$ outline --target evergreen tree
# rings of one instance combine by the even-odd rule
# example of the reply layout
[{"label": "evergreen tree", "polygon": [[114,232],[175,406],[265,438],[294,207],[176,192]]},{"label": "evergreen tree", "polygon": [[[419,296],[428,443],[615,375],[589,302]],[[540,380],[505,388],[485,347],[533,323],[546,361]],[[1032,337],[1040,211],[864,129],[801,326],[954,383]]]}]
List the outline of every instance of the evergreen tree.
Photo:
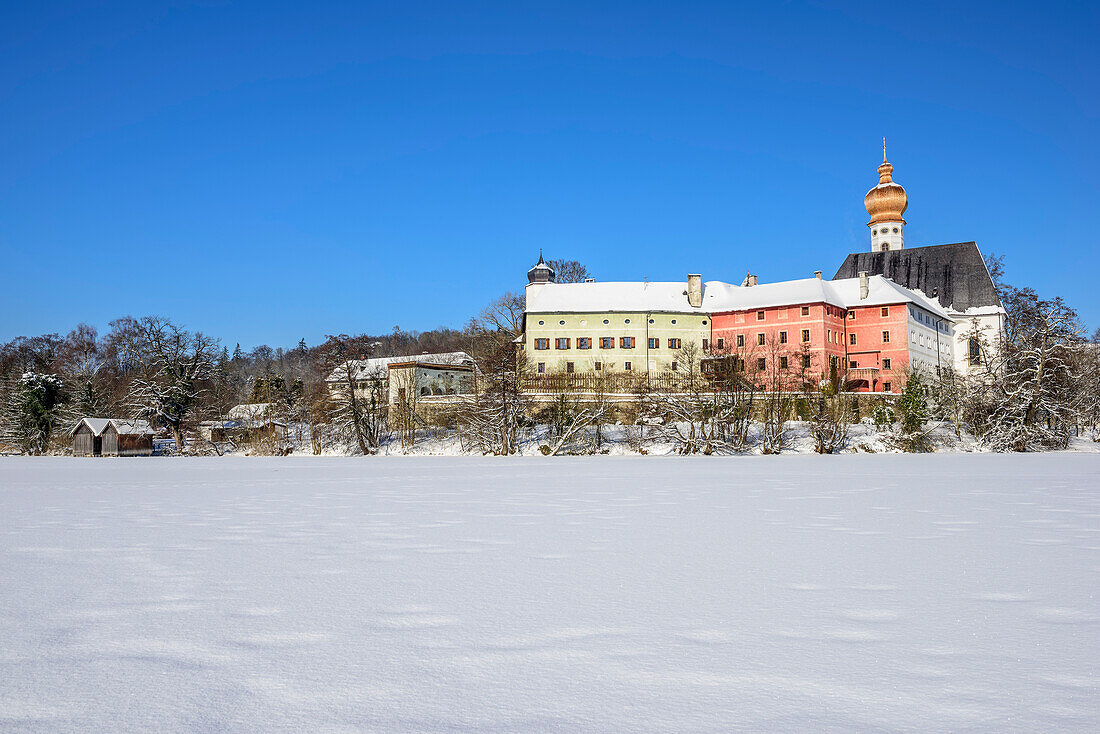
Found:
[{"label": "evergreen tree", "polygon": [[911,371],[907,378],[904,390],[896,405],[902,445],[908,451],[923,451],[929,447],[926,426],[930,416],[928,405],[927,392],[923,377],[916,371]]},{"label": "evergreen tree", "polygon": [[65,420],[64,406],[69,400],[62,382],[56,375],[28,372],[23,374],[16,386],[14,399],[5,412],[4,419],[7,428],[18,440],[22,451],[39,456],[48,449],[50,441],[57,429]]}]

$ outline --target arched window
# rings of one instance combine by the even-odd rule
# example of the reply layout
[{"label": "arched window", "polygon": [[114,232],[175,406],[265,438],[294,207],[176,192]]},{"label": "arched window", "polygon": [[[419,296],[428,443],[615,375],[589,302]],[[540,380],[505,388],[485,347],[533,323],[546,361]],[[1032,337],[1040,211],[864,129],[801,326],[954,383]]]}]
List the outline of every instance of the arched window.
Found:
[{"label": "arched window", "polygon": [[888,251],[889,248],[888,243],[884,242],[881,245],[881,251],[886,252],[884,251]]}]

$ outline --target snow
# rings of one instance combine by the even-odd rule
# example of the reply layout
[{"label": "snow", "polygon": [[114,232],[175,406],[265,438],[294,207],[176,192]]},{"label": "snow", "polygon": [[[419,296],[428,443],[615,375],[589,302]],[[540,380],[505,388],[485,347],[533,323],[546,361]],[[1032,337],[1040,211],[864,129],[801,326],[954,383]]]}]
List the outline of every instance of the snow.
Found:
[{"label": "snow", "polygon": [[0,458],[0,729],[11,731],[537,731],[1100,730],[1100,604],[1100,455],[1053,453],[740,457],[442,458],[437,457],[136,459]]},{"label": "snow", "polygon": [[581,283],[545,283],[527,291],[526,313],[620,312],[635,313],[641,312],[704,313],[705,309],[691,307],[688,301],[686,281],[680,282],[603,282]]},{"label": "snow", "polygon": [[882,276],[875,275],[868,278],[868,298],[860,298],[859,278],[828,280],[817,278],[800,279],[746,286],[740,286],[718,281],[709,281],[704,284],[702,306],[694,309],[688,305],[685,282],[617,282],[561,284],[549,283],[541,285],[528,294],[527,313],[541,313],[662,312],[707,314],[791,305],[825,303],[844,308],[905,303],[913,303],[945,319],[951,319],[948,313],[933,299],[920,292],[905,288]]},{"label": "snow", "polygon": [[151,424],[144,420],[132,420],[109,418],[84,417],[69,431],[70,435],[74,434],[81,424],[87,425],[92,431],[94,436],[100,436],[107,427],[112,424],[120,435],[148,435],[154,433]]},{"label": "snow", "polygon": [[227,413],[227,419],[231,421],[261,421],[269,416],[272,411],[272,403],[251,403],[233,406]]},{"label": "snow", "polygon": [[[374,358],[359,360],[350,360],[350,364],[355,371],[354,379],[386,377],[389,364],[399,364],[411,362],[447,365],[474,365],[474,360],[470,355],[464,352],[439,353],[408,355]],[[335,369],[326,380],[330,382],[339,381],[346,378],[345,368],[341,366]]]}]

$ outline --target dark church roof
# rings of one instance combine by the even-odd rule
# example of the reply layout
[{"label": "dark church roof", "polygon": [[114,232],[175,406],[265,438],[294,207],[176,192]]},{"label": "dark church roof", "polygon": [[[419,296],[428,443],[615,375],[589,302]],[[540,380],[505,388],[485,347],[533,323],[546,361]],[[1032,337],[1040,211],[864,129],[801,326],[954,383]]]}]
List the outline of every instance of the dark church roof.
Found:
[{"label": "dark church roof", "polygon": [[908,248],[883,252],[850,253],[832,280],[858,277],[858,272],[865,271],[870,275],[882,275],[907,288],[921,291],[928,296],[937,298],[943,306],[962,312],[973,307],[1001,306],[986,264],[974,242],[958,243]]}]

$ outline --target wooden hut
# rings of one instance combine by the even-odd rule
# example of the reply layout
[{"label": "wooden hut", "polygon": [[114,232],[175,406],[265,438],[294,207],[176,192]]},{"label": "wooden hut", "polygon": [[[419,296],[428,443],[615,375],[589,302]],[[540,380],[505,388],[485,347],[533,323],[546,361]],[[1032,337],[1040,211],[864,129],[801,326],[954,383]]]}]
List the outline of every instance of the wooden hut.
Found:
[{"label": "wooden hut", "polygon": [[153,454],[153,430],[148,422],[141,420],[134,421],[108,418],[82,418],[70,432],[73,442],[73,456],[148,456]]}]

